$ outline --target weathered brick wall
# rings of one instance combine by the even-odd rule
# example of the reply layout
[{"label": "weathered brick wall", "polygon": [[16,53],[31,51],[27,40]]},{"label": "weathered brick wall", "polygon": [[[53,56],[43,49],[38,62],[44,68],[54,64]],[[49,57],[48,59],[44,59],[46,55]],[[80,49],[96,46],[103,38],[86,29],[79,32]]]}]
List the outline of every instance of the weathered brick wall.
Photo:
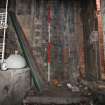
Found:
[{"label": "weathered brick wall", "polygon": [[[72,0],[67,2],[63,1],[64,2],[56,1],[52,1],[54,0],[50,1],[51,11],[52,18],[51,23],[51,40],[53,45],[52,52],[52,74],[52,78],[58,77],[61,79],[62,77],[68,80],[69,79],[73,79],[72,74],[77,75],[79,75],[79,69],[82,75],[83,73],[84,75],[84,68],[85,70],[84,63],[84,55],[83,50],[84,52],[83,39],[83,28],[80,15],[81,8],[80,7],[80,1],[76,1]],[[48,1],[39,1],[35,0],[29,3],[29,1],[24,1],[22,2],[17,0],[16,4],[17,3],[16,7],[17,7],[16,11],[18,19],[29,42],[33,50],[33,54],[36,58],[38,63],[42,69],[46,72],[47,72],[47,65],[46,67],[47,62],[46,58],[47,54],[46,49],[47,49],[48,39],[48,14]],[[60,53],[59,57],[58,58],[54,56],[59,56],[54,53],[57,51],[57,53]],[[63,76],[61,76],[60,73],[65,75]],[[63,63],[63,67],[61,67],[62,63]],[[56,68],[56,64],[57,62],[57,66]],[[64,68],[63,70],[61,69]],[[23,7],[22,5],[23,3]],[[59,48],[59,52],[58,50]]]}]

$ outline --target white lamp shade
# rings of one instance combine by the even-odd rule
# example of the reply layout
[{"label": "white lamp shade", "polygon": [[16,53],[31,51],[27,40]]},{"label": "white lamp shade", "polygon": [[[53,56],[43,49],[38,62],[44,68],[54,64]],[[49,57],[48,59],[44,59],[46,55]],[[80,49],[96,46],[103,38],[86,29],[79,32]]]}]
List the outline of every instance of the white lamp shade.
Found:
[{"label": "white lamp shade", "polygon": [[7,66],[7,68],[24,68],[26,66],[26,62],[23,56],[22,56],[18,54],[14,54],[10,55],[6,60]]}]

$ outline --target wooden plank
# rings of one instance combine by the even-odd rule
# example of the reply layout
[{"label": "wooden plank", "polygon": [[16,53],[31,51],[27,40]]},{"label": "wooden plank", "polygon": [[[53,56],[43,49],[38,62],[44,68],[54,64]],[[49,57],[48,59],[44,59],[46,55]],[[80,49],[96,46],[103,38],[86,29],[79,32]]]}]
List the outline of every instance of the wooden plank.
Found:
[{"label": "wooden plank", "polygon": [[102,18],[101,14],[102,16],[101,12],[100,3],[101,1],[100,0],[96,0],[97,14],[98,25],[99,39],[99,61],[100,65],[99,63],[100,69],[100,78],[103,79],[105,79],[105,78],[103,78],[103,74],[105,74],[104,67],[104,51],[103,38],[103,33],[102,22]]},{"label": "wooden plank", "polygon": [[75,8],[76,6],[75,14],[75,18],[76,16],[75,21],[75,25],[76,23],[75,28],[75,34],[76,34],[78,39],[76,39],[80,41],[78,43],[78,48],[80,49],[77,49],[79,54],[79,67],[78,67],[80,74],[80,78],[86,77],[85,76],[85,63],[84,58],[85,60],[84,53],[84,40],[83,29],[83,25],[80,14],[80,3],[79,5],[80,1],[76,2],[78,1],[75,1]]},{"label": "wooden plank", "polygon": [[63,104],[61,105],[66,104],[77,103],[84,102],[88,102],[89,101],[88,98],[84,97],[80,97],[82,96],[78,97],[28,97],[27,99],[23,100],[23,103],[26,104],[32,104],[30,103],[39,104],[43,104],[45,105],[48,104],[46,105],[51,104],[59,104],[59,105]]}]

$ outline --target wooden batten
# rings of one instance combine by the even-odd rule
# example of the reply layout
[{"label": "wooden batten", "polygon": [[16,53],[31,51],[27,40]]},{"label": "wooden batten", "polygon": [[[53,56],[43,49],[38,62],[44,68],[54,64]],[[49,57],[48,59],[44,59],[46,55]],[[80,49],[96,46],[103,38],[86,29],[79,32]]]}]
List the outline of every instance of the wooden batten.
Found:
[{"label": "wooden batten", "polygon": [[97,15],[98,25],[99,39],[99,56],[100,70],[100,77],[101,79],[105,79],[105,75],[104,64],[104,51],[103,38],[103,32],[102,23],[102,19],[101,8],[100,3],[101,1],[100,0],[96,0],[96,6],[97,12],[96,10]]}]

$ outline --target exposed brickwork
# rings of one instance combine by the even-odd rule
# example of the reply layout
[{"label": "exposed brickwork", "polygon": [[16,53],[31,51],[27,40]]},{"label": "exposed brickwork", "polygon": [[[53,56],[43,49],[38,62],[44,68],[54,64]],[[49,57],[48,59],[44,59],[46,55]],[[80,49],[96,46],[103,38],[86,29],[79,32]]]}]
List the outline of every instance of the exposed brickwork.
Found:
[{"label": "exposed brickwork", "polygon": [[[64,65],[61,65],[65,67],[65,68],[62,73],[62,75],[64,71],[64,78],[71,78],[72,73],[72,69],[76,69],[74,71],[75,73],[73,74],[79,75],[79,72],[81,72],[82,77],[83,77],[85,70],[84,59],[84,55],[83,36],[83,26],[81,22],[82,21],[80,15],[80,1],[74,1],[72,0],[71,3],[69,1],[68,3],[72,4],[73,7],[68,9],[69,10],[67,12],[66,10],[64,15],[64,11],[64,10],[68,8],[65,7],[66,4],[65,3],[61,5],[62,7],[56,7],[56,5],[60,5],[61,4],[56,4],[56,0],[52,5],[51,3],[52,13],[51,30],[51,39],[53,44],[54,44],[52,49],[54,53],[57,52],[60,45],[64,40],[63,48],[63,52],[61,52],[63,55],[64,56],[60,58],[60,57],[53,58],[53,57],[60,55],[54,54],[51,55],[54,56],[51,58],[56,60],[50,62],[54,62],[54,66],[58,65],[58,73],[56,73],[53,75],[59,74],[59,76],[60,78],[60,71],[62,71],[60,67],[59,69],[59,64],[56,64],[61,61],[56,61],[59,59],[63,59],[64,61],[63,60]],[[24,11],[20,11],[26,13],[20,14],[19,9],[16,10],[17,12],[18,19],[29,42],[33,50],[33,54],[36,58],[37,62],[41,69],[42,67],[45,72],[47,71],[45,66],[47,62],[45,62],[47,52],[45,52],[45,51],[47,47],[48,34],[47,25],[47,18],[46,18],[48,14],[47,12],[47,8],[45,2],[43,4],[40,0],[40,5],[38,4],[40,8],[39,7],[37,12],[36,2],[35,1],[33,5],[32,3],[31,13],[28,13]],[[44,54],[44,60],[43,58],[40,52],[39,54],[37,51],[40,47],[43,51],[44,48],[43,56]],[[56,68],[52,68],[54,69],[50,70],[54,73]],[[41,23],[39,27],[37,23]],[[67,13],[71,10],[70,14]],[[54,8],[55,9],[58,8],[55,12]],[[58,15],[62,15],[60,18]],[[23,7],[26,8],[27,6]],[[28,11],[25,9],[24,9],[24,10]],[[61,18],[62,20],[62,21],[60,20]],[[41,59],[38,59],[39,57]],[[58,75],[56,76],[57,78],[58,76]],[[18,4],[17,7],[19,6]],[[59,20],[56,19],[58,19],[59,17]],[[57,2],[59,3],[59,1]],[[38,15],[37,13],[38,11]],[[69,19],[70,17],[70,21]],[[70,63],[71,61],[71,65]],[[75,61],[75,65],[74,63]],[[57,13],[58,11],[58,14]],[[68,16],[65,16],[66,15]],[[64,23],[63,22],[64,20]],[[69,21],[71,22],[68,22]],[[64,25],[64,28],[63,26]],[[63,28],[65,29],[62,29]],[[38,58],[37,57],[38,55]]]}]

